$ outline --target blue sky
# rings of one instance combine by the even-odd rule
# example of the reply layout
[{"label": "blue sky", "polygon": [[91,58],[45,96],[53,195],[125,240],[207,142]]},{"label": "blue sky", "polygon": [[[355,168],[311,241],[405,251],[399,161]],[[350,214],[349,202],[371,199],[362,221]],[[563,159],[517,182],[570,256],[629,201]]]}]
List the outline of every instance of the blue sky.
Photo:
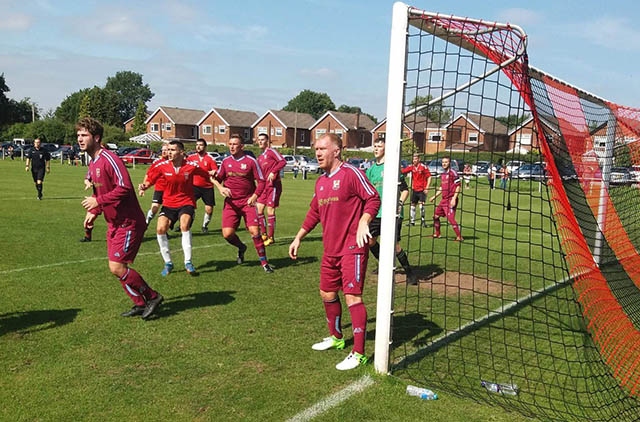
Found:
[{"label": "blue sky", "polygon": [[[80,89],[104,85],[107,78],[124,69],[140,73],[155,95],[148,105],[152,110],[162,105],[207,110],[214,107],[253,111],[260,115],[268,109],[280,109],[304,88],[327,93],[337,105],[357,106],[381,119],[385,111],[391,16],[393,1],[377,0],[158,0],[154,2],[132,1],[0,0],[0,68],[11,91],[6,95],[18,100],[29,96],[42,110],[55,109],[66,96]],[[424,10],[516,24],[522,27],[529,35],[529,60],[532,65],[599,96],[623,105],[640,107],[640,28],[636,24],[640,18],[640,7],[634,2],[591,0],[535,1],[417,0],[405,3]]]}]

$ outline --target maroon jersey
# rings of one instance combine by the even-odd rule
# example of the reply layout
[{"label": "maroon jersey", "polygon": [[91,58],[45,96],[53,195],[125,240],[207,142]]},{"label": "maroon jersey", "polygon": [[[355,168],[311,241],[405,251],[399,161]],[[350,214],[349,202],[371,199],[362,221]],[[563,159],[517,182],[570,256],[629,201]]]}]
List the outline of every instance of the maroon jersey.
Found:
[{"label": "maroon jersey", "polygon": [[[225,158],[222,162],[216,177],[218,181],[223,182],[225,187],[230,189],[232,201],[248,199],[254,193],[259,197],[265,186],[265,181],[259,165],[256,159],[246,154],[237,159],[230,155]],[[256,181],[258,184],[256,188]]]},{"label": "maroon jersey", "polygon": [[208,173],[193,163],[185,160],[182,166],[176,168],[171,160],[165,160],[153,165],[149,172],[148,184],[152,185],[162,178],[165,180],[165,187],[163,191],[163,205],[169,208],[178,208],[190,205],[196,208],[193,186],[193,180],[195,173],[203,177],[209,177]]},{"label": "maroon jersey", "polygon": [[456,189],[461,183],[458,173],[454,170],[450,168],[448,171],[444,172],[440,175],[441,183],[441,190],[442,200],[451,200],[455,193]]},{"label": "maroon jersey", "polygon": [[279,180],[280,178],[280,171],[286,166],[286,161],[282,155],[273,148],[266,148],[265,151],[260,154],[257,159],[263,174],[266,177],[270,173],[274,173],[275,176],[274,181]]},{"label": "maroon jersey", "polygon": [[318,223],[322,224],[324,254],[330,256],[342,256],[348,254],[365,253],[367,247],[358,247],[356,239],[358,224],[361,217],[365,212],[375,218],[381,203],[379,196],[375,188],[367,179],[363,172],[351,165],[343,163],[331,174],[324,174],[316,180],[315,191],[308,213],[301,227],[309,233]]},{"label": "maroon jersey", "polygon": [[106,221],[113,226],[118,226],[133,221],[145,223],[145,217],[140,206],[128,172],[122,159],[109,150],[102,148],[94,159],[89,161],[88,172],[88,178],[93,182],[94,195],[99,203],[98,207],[90,211],[95,214],[103,213]]},{"label": "maroon jersey", "polygon": [[412,191],[423,191],[427,186],[427,181],[431,174],[427,166],[422,163],[417,164],[419,165],[409,165],[400,171],[404,174],[411,172],[412,186]]},{"label": "maroon jersey", "polygon": [[[210,155],[206,153],[202,156],[197,153],[191,155],[187,157],[188,161],[195,163],[201,168],[208,172],[212,170],[218,171],[217,163],[215,161]],[[193,180],[193,185],[198,187],[205,188],[213,188],[213,185],[208,174],[206,178],[199,174],[195,174]]]}]

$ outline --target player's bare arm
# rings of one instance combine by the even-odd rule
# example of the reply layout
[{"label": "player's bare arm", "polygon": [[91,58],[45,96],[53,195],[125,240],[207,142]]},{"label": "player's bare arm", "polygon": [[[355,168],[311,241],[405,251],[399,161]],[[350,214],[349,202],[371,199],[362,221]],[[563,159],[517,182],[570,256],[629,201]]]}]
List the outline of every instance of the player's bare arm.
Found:
[{"label": "player's bare arm", "polygon": [[358,227],[356,236],[356,240],[358,247],[362,247],[367,244],[372,237],[369,230],[369,225],[373,217],[368,213],[364,213],[361,217],[358,223]]},{"label": "player's bare arm", "polygon": [[308,232],[305,230],[301,228],[296,235],[289,247],[289,255],[291,259],[297,259],[297,253],[301,243],[302,239],[306,236]]},{"label": "player's bare arm", "polygon": [[82,206],[88,211],[97,208],[99,204],[96,198],[92,196],[88,197],[84,197],[86,198],[82,201]]}]

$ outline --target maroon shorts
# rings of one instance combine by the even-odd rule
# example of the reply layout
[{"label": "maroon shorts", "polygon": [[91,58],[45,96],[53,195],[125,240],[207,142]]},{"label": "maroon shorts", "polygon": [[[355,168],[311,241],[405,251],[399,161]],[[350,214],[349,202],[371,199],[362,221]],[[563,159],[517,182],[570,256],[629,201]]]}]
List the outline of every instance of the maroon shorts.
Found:
[{"label": "maroon shorts", "polygon": [[439,203],[436,208],[434,214],[434,216],[439,217],[445,217],[449,218],[450,215],[455,215],[456,209],[458,207],[451,207],[450,204],[450,200],[446,200],[442,199]]},{"label": "maroon shorts", "polygon": [[222,212],[221,228],[232,228],[237,229],[239,226],[241,218],[244,218],[246,227],[258,226],[258,214],[255,206],[250,206],[246,204],[248,198],[232,200],[226,198]]},{"label": "maroon shorts", "polygon": [[107,232],[107,238],[108,260],[120,263],[132,263],[137,254],[143,239],[146,226],[145,222],[140,223],[133,220],[129,220],[118,226],[109,225]]},{"label": "maroon shorts", "polygon": [[257,202],[265,205],[271,208],[278,208],[282,190],[282,182],[278,179],[272,183],[267,183],[261,195],[258,199]]},{"label": "maroon shorts", "polygon": [[322,259],[320,273],[320,290],[328,292],[336,292],[342,290],[345,294],[362,295],[365,276],[368,258],[368,253],[364,254],[353,254],[345,255],[341,257],[324,255]]}]

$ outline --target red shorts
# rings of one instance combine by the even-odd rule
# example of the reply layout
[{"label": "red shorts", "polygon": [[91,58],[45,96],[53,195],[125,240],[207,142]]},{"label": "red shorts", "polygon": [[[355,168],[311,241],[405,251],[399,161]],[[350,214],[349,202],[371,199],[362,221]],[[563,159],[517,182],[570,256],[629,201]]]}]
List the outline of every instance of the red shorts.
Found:
[{"label": "red shorts", "polygon": [[248,198],[244,198],[241,200],[231,200],[226,198],[222,212],[222,228],[232,228],[237,229],[239,226],[241,218],[244,218],[246,227],[258,226],[258,214],[255,206],[250,206],[246,204]]},{"label": "red shorts", "polygon": [[107,238],[108,260],[120,263],[132,263],[137,254],[143,239],[146,225],[143,220],[141,225],[134,220],[129,220],[122,224],[117,226],[109,225],[107,231]]},{"label": "red shorts", "polygon": [[455,216],[457,206],[456,204],[456,207],[451,207],[450,204],[450,200],[446,200],[442,199],[439,203],[436,208],[434,214],[434,216],[439,217],[445,217],[449,218],[449,215],[453,215]]},{"label": "red shorts", "polygon": [[282,183],[279,179],[275,181],[274,180],[273,184],[267,183],[262,193],[258,199],[257,202],[265,205],[271,208],[278,208],[282,190]]},{"label": "red shorts", "polygon": [[340,257],[323,255],[320,272],[320,290],[328,292],[336,292],[342,290],[344,294],[362,295],[365,276],[368,258],[368,253],[364,254],[351,254]]}]

